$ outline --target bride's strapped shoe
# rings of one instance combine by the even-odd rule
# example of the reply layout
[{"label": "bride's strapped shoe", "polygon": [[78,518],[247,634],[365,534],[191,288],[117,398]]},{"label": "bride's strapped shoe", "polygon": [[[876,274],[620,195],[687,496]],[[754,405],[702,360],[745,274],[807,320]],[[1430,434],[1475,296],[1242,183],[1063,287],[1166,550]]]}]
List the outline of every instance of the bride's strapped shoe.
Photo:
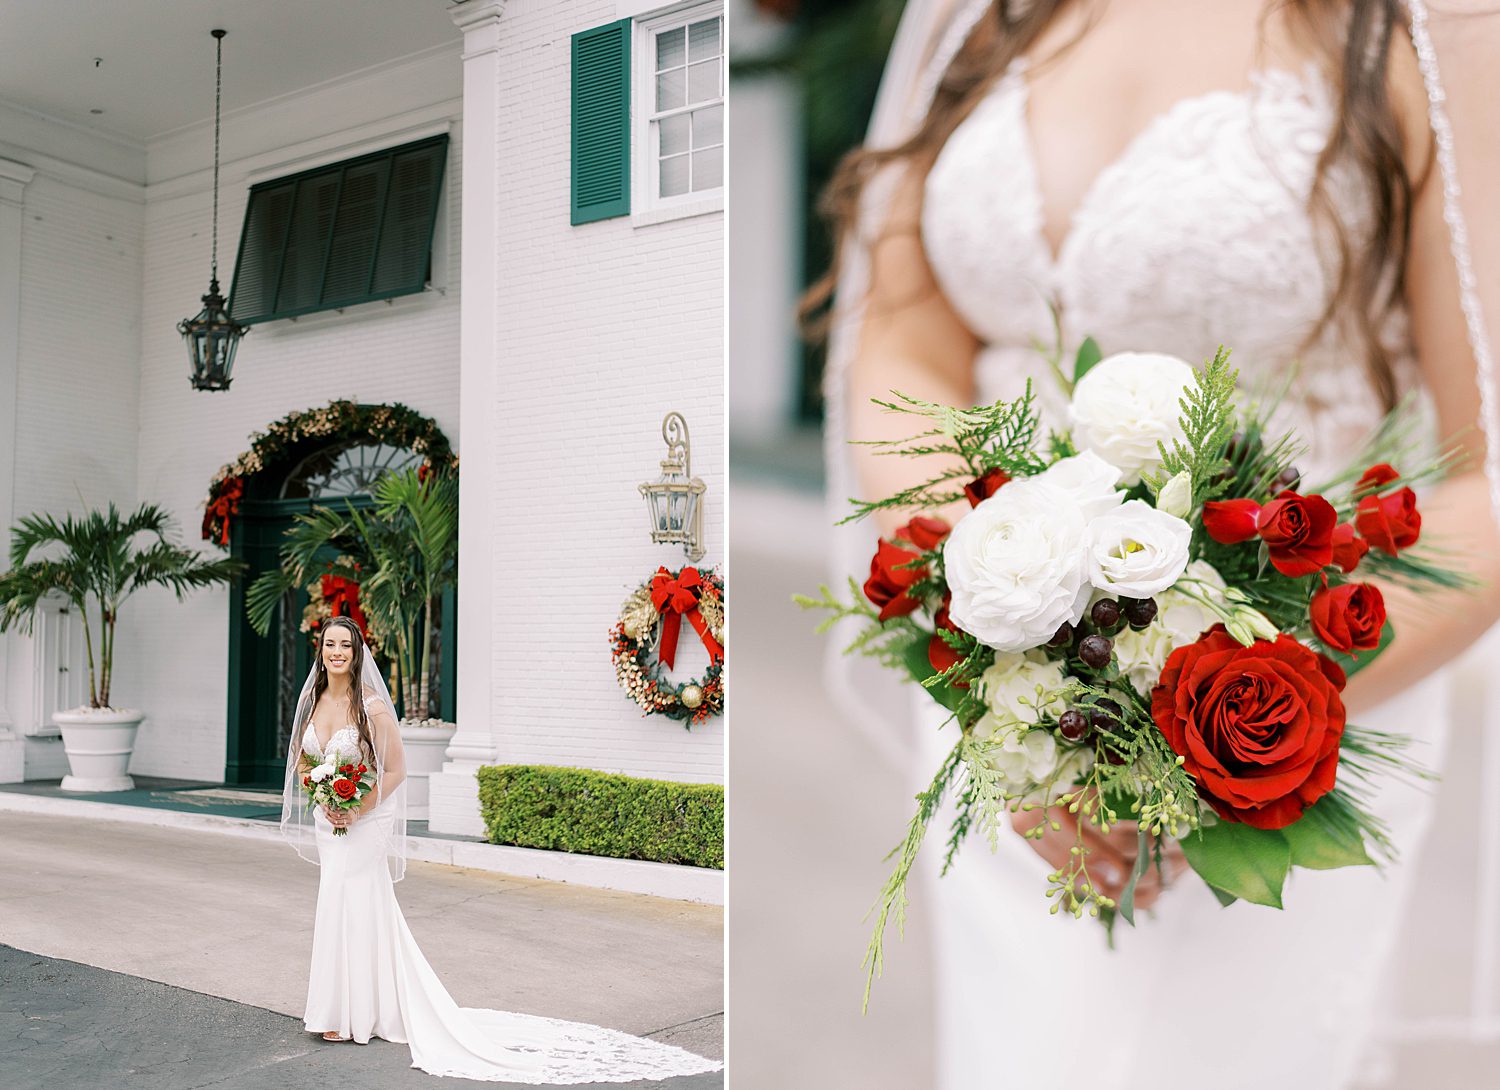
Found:
[{"label": "bride's strapped shoe", "polygon": [[352,1037],[347,1037],[339,1035],[336,1031],[327,1031],[321,1034],[322,1040],[329,1042],[347,1042],[352,1041]]}]

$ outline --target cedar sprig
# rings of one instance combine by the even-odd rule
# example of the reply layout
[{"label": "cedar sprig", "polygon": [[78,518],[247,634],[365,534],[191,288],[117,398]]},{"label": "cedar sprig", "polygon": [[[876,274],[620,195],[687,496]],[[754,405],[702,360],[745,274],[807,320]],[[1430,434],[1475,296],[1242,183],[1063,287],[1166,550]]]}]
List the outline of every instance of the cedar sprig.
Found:
[{"label": "cedar sprig", "polygon": [[912,415],[929,422],[926,429],[906,439],[859,441],[859,445],[875,447],[878,454],[906,456],[943,455],[946,468],[927,481],[877,501],[850,500],[856,510],[839,523],[848,523],[884,509],[935,510],[964,498],[963,485],[996,467],[1013,476],[1032,476],[1044,470],[1048,462],[1035,451],[1040,423],[1029,381],[1023,394],[1015,399],[967,410],[925,401],[894,391],[895,401],[873,401],[888,412]]},{"label": "cedar sprig", "polygon": [[1143,479],[1154,495],[1176,474],[1186,471],[1190,476],[1192,494],[1196,505],[1220,495],[1228,485],[1224,477],[1225,453],[1234,432],[1233,398],[1238,372],[1229,365],[1229,351],[1221,346],[1212,360],[1196,371],[1193,383],[1180,399],[1183,439],[1173,439],[1170,449],[1163,443],[1157,444],[1161,456],[1159,472],[1143,474]]},{"label": "cedar sprig", "polygon": [[897,863],[870,912],[876,916],[875,927],[863,963],[867,974],[861,1010],[867,1012],[870,992],[874,981],[883,971],[885,931],[893,916],[899,938],[903,937],[908,902],[906,887],[930,822],[958,771],[962,758],[962,741],[949,753],[930,785],[916,796],[918,806],[902,842],[886,858],[897,857]]}]

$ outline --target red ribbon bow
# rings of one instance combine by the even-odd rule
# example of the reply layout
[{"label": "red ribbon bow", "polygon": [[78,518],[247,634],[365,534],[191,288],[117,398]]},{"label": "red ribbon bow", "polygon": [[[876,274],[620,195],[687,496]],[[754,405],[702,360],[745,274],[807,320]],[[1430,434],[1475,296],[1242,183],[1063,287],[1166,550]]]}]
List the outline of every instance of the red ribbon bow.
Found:
[{"label": "red ribbon bow", "polygon": [[341,576],[323,575],[321,581],[321,591],[324,599],[330,607],[334,617],[346,616],[355,621],[362,633],[366,633],[366,620],[359,603],[359,583]]},{"label": "red ribbon bow", "polygon": [[230,515],[239,513],[239,502],[244,490],[243,480],[237,476],[226,480],[216,500],[209,507],[204,520],[204,538],[212,538],[212,523],[218,519],[220,529],[218,537],[218,545],[225,546],[229,545],[230,529]]},{"label": "red ribbon bow", "polygon": [[669,669],[673,669],[681,621],[684,615],[698,633],[713,663],[723,659],[723,647],[713,636],[697,607],[702,594],[703,580],[696,568],[686,567],[675,579],[666,567],[660,567],[651,582],[651,601],[664,620],[658,657]]}]

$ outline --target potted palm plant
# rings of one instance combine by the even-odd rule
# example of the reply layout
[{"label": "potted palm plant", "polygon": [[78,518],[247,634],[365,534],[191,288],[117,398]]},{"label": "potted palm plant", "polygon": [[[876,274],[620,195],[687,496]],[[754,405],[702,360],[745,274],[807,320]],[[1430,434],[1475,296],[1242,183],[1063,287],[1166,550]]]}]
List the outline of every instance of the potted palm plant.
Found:
[{"label": "potted palm plant", "polygon": [[148,504],[123,517],[112,502],[104,513],[95,509],[77,518],[34,515],[23,518],[11,531],[10,570],[0,574],[0,633],[13,628],[30,635],[40,601],[50,593],[67,597],[82,619],[88,665],[89,701],[85,707],[54,713],[53,720],[61,730],[71,772],[60,784],[65,791],[120,791],[134,786],[127,770],[142,712],[111,704],[116,630],[121,604],[136,591],[149,586],[167,586],[181,600],[190,590],[227,582],[243,567],[239,561],[201,555],[169,541],[170,518],[160,507]]},{"label": "potted palm plant", "polygon": [[257,578],[247,591],[246,612],[250,625],[262,636],[269,632],[277,606],[288,592],[326,574],[357,584],[360,606],[367,617],[372,636],[389,662],[391,689],[399,705],[410,787],[408,803],[412,818],[426,817],[427,776],[440,769],[455,726],[433,715],[432,675],[435,610],[441,594],[456,582],[458,542],[458,491],[456,478],[448,475],[424,475],[415,469],[383,476],[373,488],[374,509],[319,507],[297,518],[282,545],[280,567]]}]

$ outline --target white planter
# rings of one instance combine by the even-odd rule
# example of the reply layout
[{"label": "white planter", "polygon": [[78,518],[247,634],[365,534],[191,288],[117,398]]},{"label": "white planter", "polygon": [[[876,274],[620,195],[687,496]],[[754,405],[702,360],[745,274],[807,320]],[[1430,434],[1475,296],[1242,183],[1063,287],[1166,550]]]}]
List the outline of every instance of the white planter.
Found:
[{"label": "white planter", "polygon": [[61,780],[61,788],[68,791],[101,792],[130,790],[135,786],[127,771],[137,731],[145,715],[138,710],[78,708],[54,713],[53,721],[62,731],[64,749],[72,772]]},{"label": "white planter", "polygon": [[407,773],[407,794],[408,820],[427,820],[429,816],[430,776],[442,770],[447,749],[453,738],[456,728],[454,724],[442,723],[438,725],[413,725],[403,720],[400,725],[404,748]]}]

